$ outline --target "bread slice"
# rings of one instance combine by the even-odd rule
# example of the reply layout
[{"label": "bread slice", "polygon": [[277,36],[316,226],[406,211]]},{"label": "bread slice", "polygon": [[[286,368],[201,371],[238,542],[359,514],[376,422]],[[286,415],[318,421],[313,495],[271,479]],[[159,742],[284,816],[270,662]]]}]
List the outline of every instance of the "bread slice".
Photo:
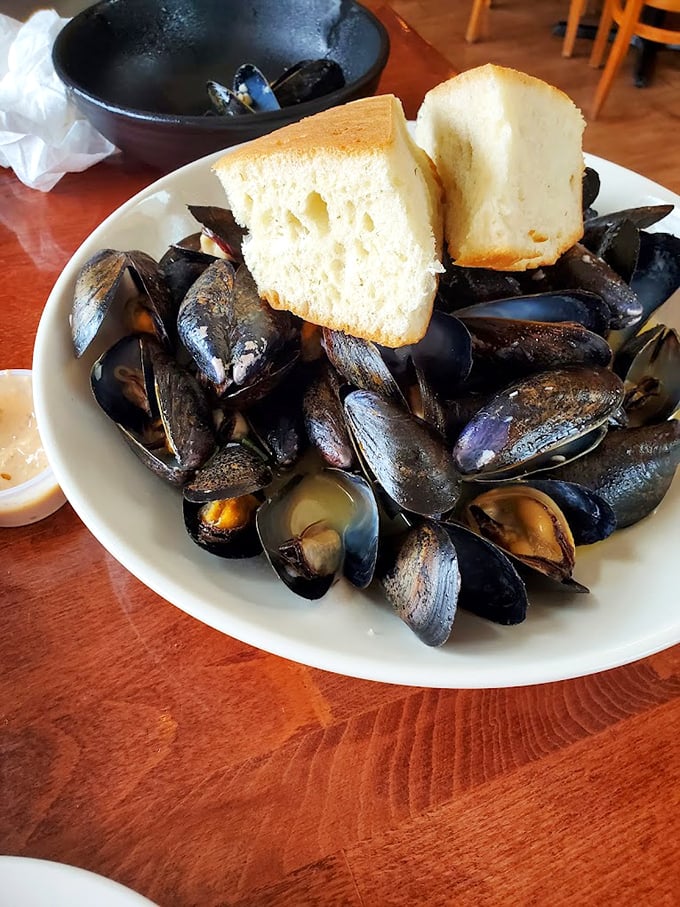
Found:
[{"label": "bread slice", "polygon": [[433,88],[425,97],[417,115],[415,138],[435,163],[445,191],[445,238],[451,258],[459,265],[518,271],[554,263],[560,254],[580,239],[584,231],[581,206],[583,169],[582,136],[585,123],[580,112],[567,95],[535,77],[507,68],[489,64],[467,71]]},{"label": "bread slice", "polygon": [[390,94],[350,102],[315,115],[263,137],[222,156],[215,167],[236,221],[248,230],[242,248],[244,259],[254,278],[260,294],[272,307],[287,309],[306,320],[393,347],[414,343],[423,336],[429,323],[441,265],[443,223],[441,186],[432,163],[410,136],[400,101]]}]

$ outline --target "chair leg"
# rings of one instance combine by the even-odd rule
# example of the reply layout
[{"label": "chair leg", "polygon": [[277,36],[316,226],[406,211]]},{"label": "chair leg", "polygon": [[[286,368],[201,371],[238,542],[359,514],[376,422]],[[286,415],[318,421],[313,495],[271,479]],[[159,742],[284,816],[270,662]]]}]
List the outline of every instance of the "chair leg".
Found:
[{"label": "chair leg", "polygon": [[466,43],[474,43],[480,38],[481,34],[485,29],[486,24],[487,12],[492,0],[473,0],[473,4],[465,36]]},{"label": "chair leg", "polygon": [[588,0],[571,0],[568,15],[565,36],[563,44],[562,53],[562,57],[571,57],[573,52],[580,20],[585,12]]},{"label": "chair leg", "polygon": [[596,91],[590,114],[593,121],[597,117],[608,95],[617,72],[627,53],[644,4],[644,0],[627,0],[623,18],[619,24],[618,32]]},{"label": "chair leg", "polygon": [[602,64],[610,33],[613,21],[612,6],[612,0],[605,0],[605,4],[602,11],[589,62],[590,67],[599,68]]}]

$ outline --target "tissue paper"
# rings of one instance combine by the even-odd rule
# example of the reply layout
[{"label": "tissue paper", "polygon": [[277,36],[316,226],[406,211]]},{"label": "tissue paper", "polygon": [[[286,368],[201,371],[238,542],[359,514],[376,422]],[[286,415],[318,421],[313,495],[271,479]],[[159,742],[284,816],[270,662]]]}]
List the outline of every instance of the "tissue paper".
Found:
[{"label": "tissue paper", "polygon": [[53,10],[40,10],[24,24],[0,13],[0,166],[12,168],[19,179],[29,187],[48,192],[66,172],[81,172],[111,154],[116,148],[92,127],[69,99],[65,87],[54,71],[51,58],[52,47],[57,34],[69,20],[61,17]]}]

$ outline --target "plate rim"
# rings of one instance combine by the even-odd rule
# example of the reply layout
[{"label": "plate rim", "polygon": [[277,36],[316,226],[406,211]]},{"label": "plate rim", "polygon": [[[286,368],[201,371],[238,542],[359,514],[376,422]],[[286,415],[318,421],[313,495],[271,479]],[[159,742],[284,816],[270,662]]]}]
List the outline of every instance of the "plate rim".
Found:
[{"label": "plate rim", "polygon": [[[559,681],[600,672],[637,661],[680,642],[680,622],[660,628],[641,638],[625,652],[621,647],[598,649],[598,656],[574,664],[574,654],[550,660],[550,670],[546,670],[546,661],[524,665],[521,673],[509,678],[484,665],[486,656],[476,656],[477,664],[450,662],[443,671],[441,650],[431,649],[431,661],[425,666],[417,664],[415,677],[402,670],[392,662],[373,661],[356,652],[337,653],[319,648],[313,641],[287,636],[224,610],[232,596],[228,591],[219,607],[183,589],[179,604],[175,586],[155,564],[150,565],[119,538],[98,522],[61,459],[49,427],[43,440],[55,475],[72,507],[86,527],[111,555],[138,580],[170,604],[219,632],[259,649],[307,666],[359,679],[408,686],[448,689],[474,689],[525,686]],[[43,405],[41,357],[47,342],[47,324],[51,312],[75,276],[86,247],[114,223],[148,198],[173,186],[195,170],[208,168],[224,154],[235,150],[235,146],[205,156],[163,176],[142,189],[108,215],[79,245],[58,277],[45,304],[36,335],[33,360],[34,401],[39,425],[50,426],[49,415]],[[639,190],[672,201],[680,211],[680,197],[652,180],[625,167],[592,154],[583,153],[587,166],[611,168],[621,177],[635,175]]]},{"label": "plate rim", "polygon": [[[29,904],[37,903],[46,904],[48,900],[43,900],[40,891],[35,891],[38,885],[49,887],[49,903],[55,903],[54,898],[58,896],[60,904],[62,896],[77,897],[77,902],[68,902],[74,907],[78,903],[90,905],[91,901],[83,899],[95,896],[105,898],[105,905],[127,907],[157,907],[153,902],[133,889],[121,883],[88,869],[71,864],[49,859],[18,855],[4,855],[0,856],[0,881],[10,875],[13,882],[20,880],[22,888],[25,880],[27,887],[22,893],[24,897],[28,894],[39,895],[40,900],[29,897]],[[6,903],[2,894],[0,892],[0,905]],[[74,891],[74,885],[78,888],[83,887],[83,891]],[[18,893],[15,886],[11,893]]]}]

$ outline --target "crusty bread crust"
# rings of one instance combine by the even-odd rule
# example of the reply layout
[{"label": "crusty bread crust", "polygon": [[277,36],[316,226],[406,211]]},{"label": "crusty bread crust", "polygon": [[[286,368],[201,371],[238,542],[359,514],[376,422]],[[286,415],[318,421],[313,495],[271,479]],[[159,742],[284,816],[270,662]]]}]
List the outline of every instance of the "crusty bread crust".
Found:
[{"label": "crusty bread crust", "polygon": [[538,251],[534,257],[528,257],[525,249],[520,253],[515,249],[506,248],[492,250],[488,249],[473,251],[467,255],[447,245],[447,249],[450,257],[459,266],[485,268],[494,270],[511,271],[517,272],[553,265],[562,254],[572,247],[583,237],[584,230],[582,227],[565,236],[564,240],[554,248],[553,253],[548,255],[543,251]]},{"label": "crusty bread crust", "polygon": [[[361,338],[389,348],[396,348],[416,343],[424,337],[432,313],[433,303],[427,310],[423,312],[423,316],[417,325],[413,325],[411,332],[390,333],[384,330],[373,333],[369,331],[362,332]],[[322,325],[319,321],[315,321],[310,312],[312,306],[308,304],[306,310],[304,304],[298,304],[295,308],[295,314],[305,321],[335,330],[354,335],[355,327],[353,323],[339,317],[330,317],[325,319]],[[274,309],[290,311],[289,305],[274,291],[264,290],[260,296]],[[341,313],[336,309],[332,315],[337,316]]]},{"label": "crusty bread crust", "polygon": [[[289,175],[295,181],[295,174],[318,173],[320,165],[340,174],[365,167],[376,160],[386,167],[394,165],[395,154],[403,154],[401,167],[409,170],[395,173],[393,191],[395,199],[401,196],[400,183],[413,186],[414,172],[420,175],[419,223],[425,226],[432,247],[426,253],[432,264],[417,275],[430,277],[418,287],[412,286],[409,300],[408,289],[397,306],[407,302],[392,330],[389,323],[391,298],[388,294],[379,304],[382,310],[373,323],[371,318],[358,319],[357,303],[361,304],[361,290],[349,305],[337,304],[320,313],[318,299],[312,298],[306,283],[299,283],[295,295],[278,284],[274,275],[264,277],[255,265],[256,256],[250,261],[244,244],[244,254],[258,285],[258,292],[273,308],[288,310],[307,321],[352,334],[391,347],[415,343],[424,336],[432,313],[443,247],[443,187],[434,163],[410,135],[400,101],[393,95],[381,95],[367,98],[336,107],[297,122],[225,153],[213,167],[225,190],[228,202],[250,233],[257,220],[242,211],[243,192],[257,199],[257,186],[251,174],[265,172],[282,175],[283,192]],[[379,256],[373,256],[373,284],[378,283]],[[256,234],[260,240],[266,234],[259,223]],[[374,303],[366,297],[367,311]],[[404,200],[403,211],[411,211],[409,206]],[[374,203],[379,196],[373,193]],[[407,284],[413,275],[412,268]]]},{"label": "crusty bread crust", "polygon": [[[478,210],[472,202],[475,190],[486,177],[484,166],[478,163],[480,157],[475,147],[476,120],[471,128],[473,137],[470,145],[470,133],[462,130],[460,144],[470,150],[460,158],[469,160],[470,171],[455,168],[457,158],[443,155],[443,143],[457,126],[456,111],[467,108],[472,111],[481,101],[480,92],[488,86],[500,86],[511,95],[526,94],[526,117],[529,124],[534,104],[562,112],[569,127],[564,134],[574,138],[574,145],[565,145],[576,150],[577,123],[584,125],[581,115],[567,94],[554,86],[520,71],[492,64],[487,64],[463,72],[428,91],[419,111],[416,137],[433,156],[444,186],[445,238],[449,255],[457,265],[511,271],[522,271],[552,264],[584,236],[581,206],[583,160],[581,154],[579,167],[574,161],[567,172],[574,174],[568,210],[558,230],[546,235],[541,223],[535,223],[536,230],[528,229],[532,224],[518,222],[516,236],[501,237],[472,228],[468,212]],[[529,147],[531,129],[524,135],[524,117],[508,111],[506,121],[517,143]],[[479,144],[491,140],[479,127]],[[550,201],[548,190],[543,186],[547,205]],[[453,161],[453,172],[448,172],[448,161]],[[557,134],[554,141],[565,140]]]},{"label": "crusty bread crust", "polygon": [[380,95],[362,99],[331,108],[321,113],[308,117],[247,143],[224,155],[213,168],[218,175],[234,167],[240,167],[244,162],[253,163],[277,153],[299,155],[316,155],[320,152],[335,155],[339,158],[364,152],[368,149],[379,150],[389,148],[395,140],[395,127],[393,111],[395,95]]}]

